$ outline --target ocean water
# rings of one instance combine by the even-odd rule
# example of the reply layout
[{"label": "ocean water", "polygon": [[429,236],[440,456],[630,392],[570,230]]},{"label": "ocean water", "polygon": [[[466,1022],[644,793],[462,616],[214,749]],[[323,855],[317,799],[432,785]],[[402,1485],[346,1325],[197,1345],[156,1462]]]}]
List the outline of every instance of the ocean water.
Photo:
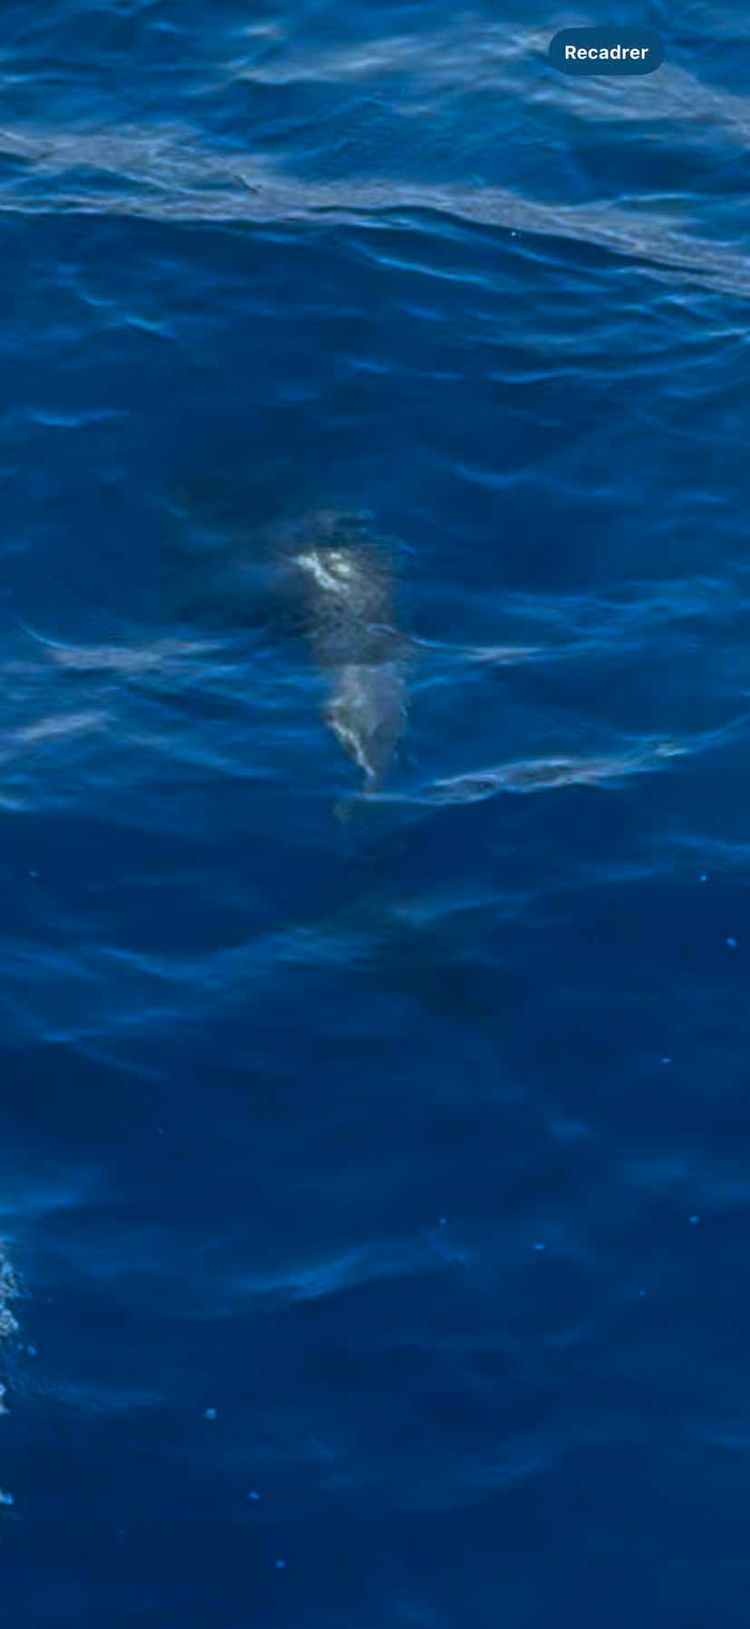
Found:
[{"label": "ocean water", "polygon": [[[750,1599],[750,1320],[745,1308],[750,1238],[748,411],[750,20],[740,0],[614,3],[609,11],[324,0],[7,1],[0,47],[2,662],[0,1042],[0,1620],[25,1629],[745,1629]],[[654,28],[665,41],[665,66],[645,79],[568,79],[546,62],[548,41],[561,26],[602,22]]]}]

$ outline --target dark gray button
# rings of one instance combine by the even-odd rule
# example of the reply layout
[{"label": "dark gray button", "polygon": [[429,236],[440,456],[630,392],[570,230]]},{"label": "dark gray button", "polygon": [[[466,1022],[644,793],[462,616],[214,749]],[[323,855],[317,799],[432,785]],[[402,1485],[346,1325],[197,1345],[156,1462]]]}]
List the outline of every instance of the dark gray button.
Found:
[{"label": "dark gray button", "polygon": [[611,28],[574,28],[563,30],[554,37],[549,48],[549,57],[554,66],[566,73],[577,75],[612,75],[627,76],[648,74],[658,68],[664,60],[664,50],[660,37],[648,29]]}]

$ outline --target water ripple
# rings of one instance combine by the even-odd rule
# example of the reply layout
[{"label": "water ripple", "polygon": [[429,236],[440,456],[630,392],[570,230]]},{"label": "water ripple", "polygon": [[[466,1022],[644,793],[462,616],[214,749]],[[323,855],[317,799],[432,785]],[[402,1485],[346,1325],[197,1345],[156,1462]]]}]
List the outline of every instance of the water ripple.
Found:
[{"label": "water ripple", "polygon": [[[262,225],[329,222],[364,227],[426,215],[522,235],[583,244],[632,261],[655,273],[681,272],[707,286],[744,298],[750,291],[750,260],[729,242],[713,242],[679,226],[672,213],[607,202],[549,204],[497,186],[462,183],[430,184],[397,177],[330,180],[310,180],[288,174],[266,157],[223,154],[201,145],[186,131],[131,130],[95,135],[50,130],[33,135],[6,129],[0,133],[0,151],[25,160],[31,174],[63,178],[84,167],[88,174],[84,190],[69,184],[38,189],[26,196],[22,188],[6,190],[0,197],[0,211],[9,214],[77,213],[84,215],[119,215],[168,222]],[[97,172],[117,180],[117,188],[97,192],[95,178]]]}]

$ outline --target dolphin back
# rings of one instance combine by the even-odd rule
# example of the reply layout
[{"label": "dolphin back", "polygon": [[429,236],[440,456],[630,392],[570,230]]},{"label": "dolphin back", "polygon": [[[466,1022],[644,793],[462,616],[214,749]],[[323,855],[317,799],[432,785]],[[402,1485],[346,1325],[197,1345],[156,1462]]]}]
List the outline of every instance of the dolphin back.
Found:
[{"label": "dolphin back", "polygon": [[349,544],[338,540],[308,543],[293,559],[304,581],[309,638],[316,662],[329,678],[329,693],[325,716],[332,734],[363,773],[365,790],[373,790],[382,783],[406,725],[406,662],[407,640],[397,625],[393,568],[383,547],[357,539]]}]

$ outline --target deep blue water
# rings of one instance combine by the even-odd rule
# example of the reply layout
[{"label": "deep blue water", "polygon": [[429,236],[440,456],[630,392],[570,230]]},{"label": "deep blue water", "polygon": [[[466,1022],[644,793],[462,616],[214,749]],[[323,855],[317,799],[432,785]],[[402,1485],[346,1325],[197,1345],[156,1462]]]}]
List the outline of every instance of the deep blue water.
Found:
[{"label": "deep blue water", "polygon": [[[0,46],[2,681],[0,1077],[0,1367],[7,1411],[0,1422],[0,1618],[15,1629],[740,1629],[750,1610],[750,1224],[748,415],[750,20],[741,2],[614,3],[608,12],[403,3],[7,0]],[[643,80],[576,80],[554,73],[544,53],[558,27],[604,21],[655,28],[666,41],[665,67]],[[331,571],[378,603],[332,620]]]}]

